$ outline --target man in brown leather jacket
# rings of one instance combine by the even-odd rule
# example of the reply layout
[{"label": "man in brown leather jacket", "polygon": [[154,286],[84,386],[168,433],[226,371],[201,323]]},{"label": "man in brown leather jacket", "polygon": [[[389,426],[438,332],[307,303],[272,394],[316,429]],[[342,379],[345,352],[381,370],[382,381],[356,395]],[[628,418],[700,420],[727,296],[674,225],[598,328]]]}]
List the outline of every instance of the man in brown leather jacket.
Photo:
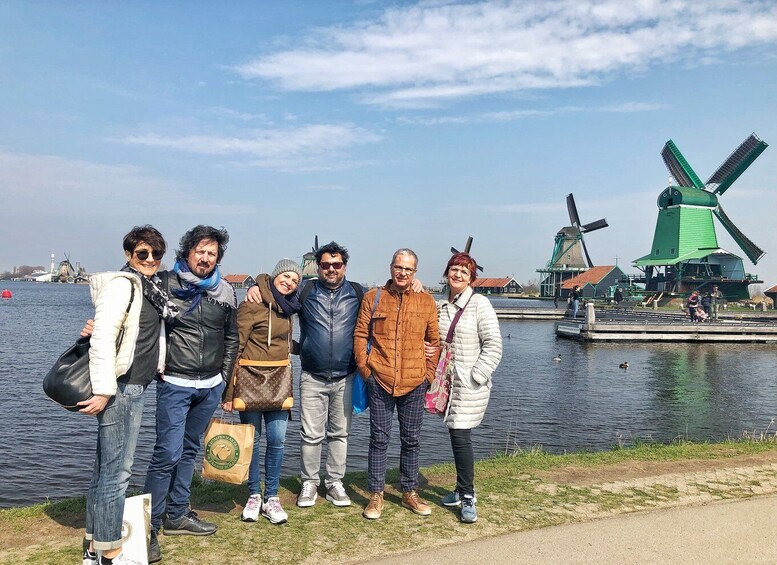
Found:
[{"label": "man in brown leather jacket", "polygon": [[354,351],[358,372],[368,382],[370,411],[370,438],[368,462],[368,487],[370,491],[370,500],[363,513],[364,518],[377,519],[382,514],[387,454],[393,416],[396,407],[400,430],[401,449],[400,456],[400,480],[403,493],[401,504],[420,516],[431,514],[431,508],[421,500],[417,492],[418,486],[420,433],[423,416],[424,395],[434,376],[437,359],[425,357],[424,340],[435,347],[439,345],[439,336],[436,304],[430,294],[412,292],[411,287],[417,267],[417,256],[412,250],[404,248],[395,252],[391,264],[391,278],[383,288],[369,290],[362,301],[354,334]]}]

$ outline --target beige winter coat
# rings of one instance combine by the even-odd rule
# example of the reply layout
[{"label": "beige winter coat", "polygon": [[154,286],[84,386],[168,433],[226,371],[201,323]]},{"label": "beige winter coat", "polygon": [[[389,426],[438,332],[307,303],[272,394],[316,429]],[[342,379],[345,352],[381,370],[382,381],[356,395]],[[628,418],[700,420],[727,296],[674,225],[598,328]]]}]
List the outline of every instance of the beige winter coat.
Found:
[{"label": "beige winter coat", "polygon": [[468,429],[478,426],[482,420],[489,401],[492,383],[492,375],[501,360],[502,350],[502,339],[497,316],[488,298],[474,292],[469,286],[457,298],[453,304],[445,300],[438,301],[440,341],[444,341],[454,316],[470,300],[455,328],[452,345],[454,368],[449,407],[444,417],[445,422],[449,428]]}]

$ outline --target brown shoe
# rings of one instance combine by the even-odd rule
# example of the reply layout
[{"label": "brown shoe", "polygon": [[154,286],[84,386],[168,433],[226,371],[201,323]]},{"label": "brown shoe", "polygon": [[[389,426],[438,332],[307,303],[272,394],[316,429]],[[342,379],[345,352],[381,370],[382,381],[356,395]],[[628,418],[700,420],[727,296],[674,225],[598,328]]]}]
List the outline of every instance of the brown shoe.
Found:
[{"label": "brown shoe", "polygon": [[416,490],[411,490],[403,493],[401,505],[411,510],[416,514],[422,516],[427,516],[431,514],[431,508],[421,500]]},{"label": "brown shoe", "polygon": [[377,519],[381,517],[384,504],[383,496],[383,492],[371,492],[369,502],[363,512],[363,516],[367,519]]}]

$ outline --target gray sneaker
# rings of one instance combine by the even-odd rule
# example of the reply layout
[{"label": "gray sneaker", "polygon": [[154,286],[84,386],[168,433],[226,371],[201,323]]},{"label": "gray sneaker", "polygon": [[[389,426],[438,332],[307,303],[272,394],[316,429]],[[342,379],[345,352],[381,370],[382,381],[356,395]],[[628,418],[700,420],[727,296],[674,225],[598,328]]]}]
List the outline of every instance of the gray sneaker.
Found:
[{"label": "gray sneaker", "polygon": [[463,495],[461,502],[461,507],[460,520],[464,523],[473,523],[477,521],[477,514],[474,497],[469,495]]},{"label": "gray sneaker", "polygon": [[[449,507],[457,507],[461,505],[461,498],[458,490],[455,490],[442,498],[441,502],[444,506]],[[476,503],[478,498],[474,495],[472,500]]]},{"label": "gray sneaker", "polygon": [[341,481],[337,481],[332,483],[327,490],[326,499],[334,505],[338,507],[346,507],[351,505],[351,501],[347,494]]},{"label": "gray sneaker", "polygon": [[300,492],[297,499],[297,506],[303,508],[314,506],[318,496],[317,489],[318,491],[318,484],[314,481],[304,481]]}]

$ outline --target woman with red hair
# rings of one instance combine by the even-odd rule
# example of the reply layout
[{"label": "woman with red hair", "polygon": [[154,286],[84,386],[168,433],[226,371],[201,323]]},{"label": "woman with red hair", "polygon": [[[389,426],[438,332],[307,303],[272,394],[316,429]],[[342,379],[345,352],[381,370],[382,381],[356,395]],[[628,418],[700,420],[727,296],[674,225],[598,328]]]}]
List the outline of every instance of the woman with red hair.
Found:
[{"label": "woman with red hair", "polygon": [[488,298],[473,291],[472,285],[476,279],[478,265],[468,253],[456,253],[451,257],[444,272],[449,288],[448,298],[438,302],[439,327],[441,339],[446,336],[455,316],[462,311],[454,330],[451,348],[453,355],[453,370],[449,405],[443,417],[449,430],[457,477],[455,490],[443,498],[442,503],[447,506],[461,506],[460,520],[465,523],[477,521],[476,502],[474,486],[474,456],[470,431],[479,425],[483,418],[490,396],[492,375],[501,359],[502,351],[502,340],[497,316]]}]

